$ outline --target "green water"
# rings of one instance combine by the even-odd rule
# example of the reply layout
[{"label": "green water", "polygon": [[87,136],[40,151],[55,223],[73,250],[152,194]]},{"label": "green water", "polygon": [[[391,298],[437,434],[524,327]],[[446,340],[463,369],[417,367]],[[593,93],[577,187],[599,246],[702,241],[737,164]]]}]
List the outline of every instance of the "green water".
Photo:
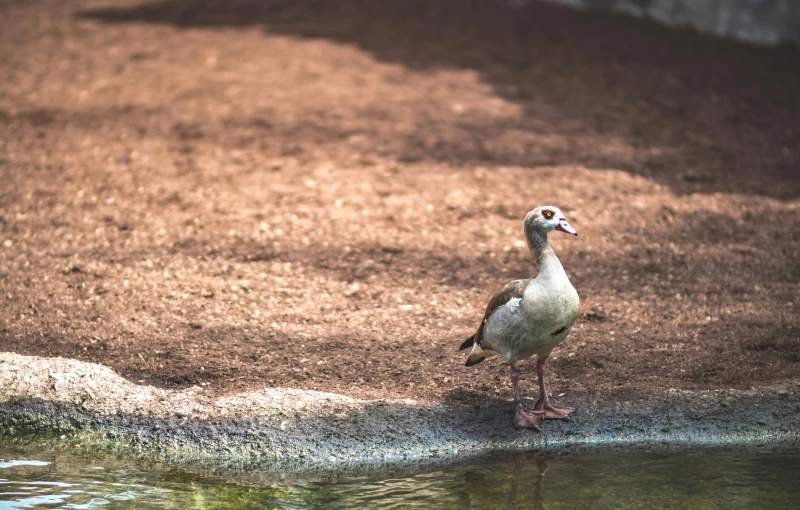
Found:
[{"label": "green water", "polygon": [[401,468],[368,470],[366,474],[320,475],[292,478],[267,469],[255,469],[204,471],[203,465],[182,468],[81,452],[32,452],[0,448],[0,509],[57,508],[84,509],[100,508],[175,509],[435,508],[652,509],[800,509],[800,451],[783,452],[706,450],[651,452],[588,453],[557,456],[537,453],[511,454],[471,460],[467,463],[433,467],[407,465]]}]

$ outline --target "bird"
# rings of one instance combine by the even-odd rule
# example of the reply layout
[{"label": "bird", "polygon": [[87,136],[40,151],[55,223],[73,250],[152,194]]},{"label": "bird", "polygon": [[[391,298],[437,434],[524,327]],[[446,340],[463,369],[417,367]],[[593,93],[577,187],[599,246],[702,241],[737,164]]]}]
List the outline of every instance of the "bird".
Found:
[{"label": "bird", "polygon": [[[554,230],[577,236],[577,232],[567,221],[560,209],[554,206],[540,206],[528,212],[524,220],[524,232],[529,250],[540,263],[540,270],[535,278],[515,280],[504,286],[489,301],[483,318],[475,333],[462,343],[460,350],[471,349],[465,364],[468,368],[479,363],[489,356],[497,355],[503,358],[509,366],[516,407],[513,423],[516,428],[531,428],[539,432],[544,419],[568,419],[574,408],[556,406],[550,402],[545,381],[545,369],[546,361],[552,350],[564,340],[572,329],[579,310],[579,295],[571,283],[562,265],[548,242],[547,234]],[[533,409],[527,409],[521,400],[518,382],[520,376],[515,364],[534,355],[537,359],[536,366],[540,393],[540,397]]]}]

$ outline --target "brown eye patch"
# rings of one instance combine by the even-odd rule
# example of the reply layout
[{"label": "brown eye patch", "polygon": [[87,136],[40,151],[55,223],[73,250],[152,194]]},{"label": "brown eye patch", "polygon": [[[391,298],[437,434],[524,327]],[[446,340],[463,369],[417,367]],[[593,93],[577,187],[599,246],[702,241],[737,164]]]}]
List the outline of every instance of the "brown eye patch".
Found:
[{"label": "brown eye patch", "polygon": [[554,212],[550,210],[544,210],[543,212],[543,216],[547,219],[551,219],[554,215]]}]

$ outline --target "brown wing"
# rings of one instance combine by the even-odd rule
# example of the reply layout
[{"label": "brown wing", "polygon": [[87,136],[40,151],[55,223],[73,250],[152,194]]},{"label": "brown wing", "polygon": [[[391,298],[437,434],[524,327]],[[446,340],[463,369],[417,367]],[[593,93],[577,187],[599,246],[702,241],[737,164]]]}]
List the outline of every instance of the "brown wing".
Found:
[{"label": "brown wing", "polygon": [[504,305],[513,298],[523,298],[524,290],[528,284],[529,279],[521,279],[510,282],[506,285],[492,297],[487,305],[484,316],[480,324],[474,337],[474,343],[481,344],[483,329],[490,315],[498,308]]}]

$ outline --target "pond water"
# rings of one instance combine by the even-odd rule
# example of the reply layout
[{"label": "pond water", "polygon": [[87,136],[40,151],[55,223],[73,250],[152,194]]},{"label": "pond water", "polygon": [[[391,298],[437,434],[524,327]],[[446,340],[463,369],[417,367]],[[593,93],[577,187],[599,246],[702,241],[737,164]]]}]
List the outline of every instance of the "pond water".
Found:
[{"label": "pond water", "polygon": [[557,455],[530,452],[474,458],[465,463],[423,467],[407,466],[363,474],[321,475],[293,478],[258,469],[203,471],[202,466],[182,468],[84,452],[24,452],[0,446],[0,509],[58,508],[215,509],[398,508],[450,509],[472,508],[615,509],[779,509],[800,508],[800,451],[686,450],[655,452],[615,452]]}]

